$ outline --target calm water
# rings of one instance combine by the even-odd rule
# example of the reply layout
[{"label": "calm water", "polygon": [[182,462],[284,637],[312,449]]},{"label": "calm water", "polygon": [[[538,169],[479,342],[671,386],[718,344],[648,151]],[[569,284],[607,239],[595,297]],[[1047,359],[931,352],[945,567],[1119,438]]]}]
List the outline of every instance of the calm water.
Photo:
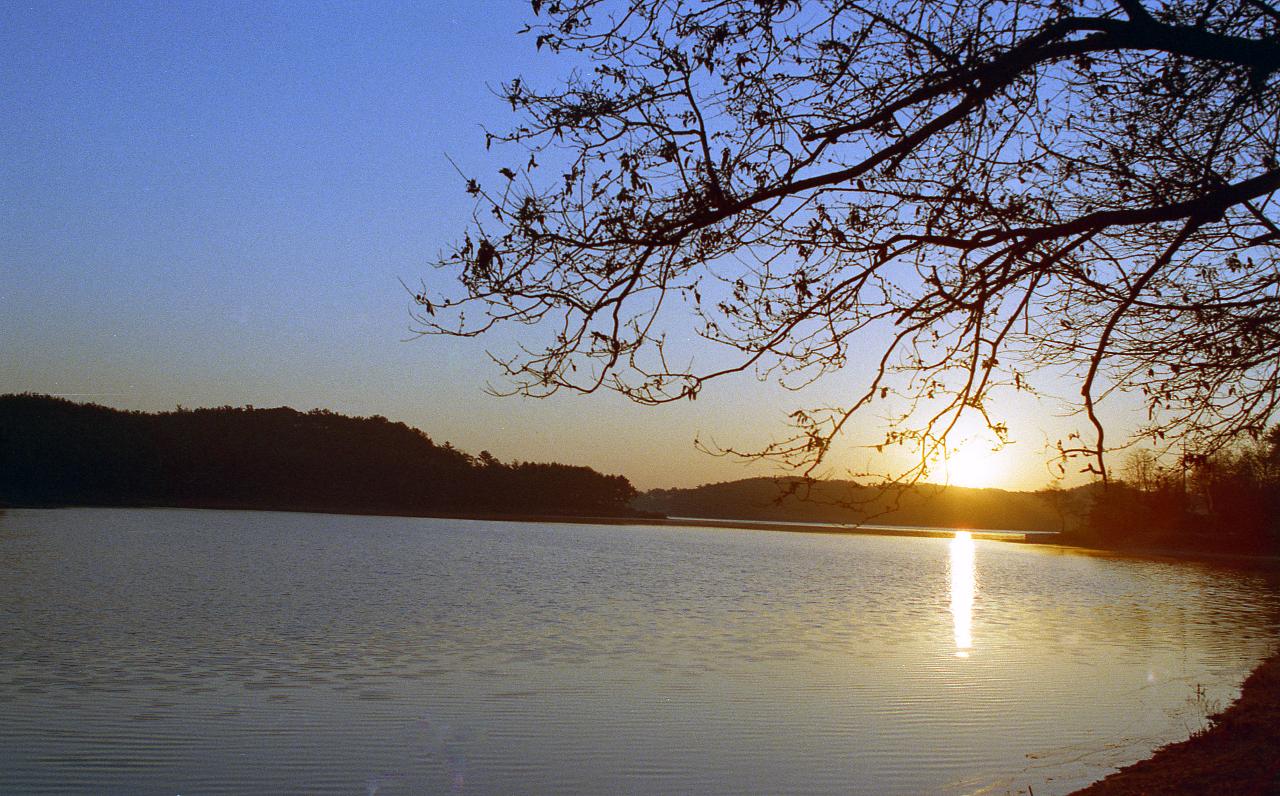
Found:
[{"label": "calm water", "polygon": [[1201,726],[1205,714],[1232,701],[1246,673],[1275,646],[1277,586],[1256,575],[1223,574],[1204,567],[1089,557],[997,542],[697,529],[555,525],[269,513],[156,510],[19,510],[0,515],[0,791],[180,794],[217,793],[1023,793],[1062,794]]}]

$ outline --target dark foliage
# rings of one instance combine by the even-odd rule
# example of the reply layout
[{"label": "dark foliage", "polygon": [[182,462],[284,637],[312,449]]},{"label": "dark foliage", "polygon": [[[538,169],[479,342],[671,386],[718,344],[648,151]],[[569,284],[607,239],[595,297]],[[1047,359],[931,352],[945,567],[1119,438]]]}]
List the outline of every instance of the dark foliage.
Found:
[{"label": "dark foliage", "polygon": [[975,489],[918,484],[891,490],[876,486],[862,486],[845,481],[826,481],[803,484],[804,489],[794,489],[797,479],[752,478],[685,489],[656,490],[643,494],[633,502],[638,508],[675,516],[790,522],[844,523],[876,523],[933,527],[1057,531],[1061,523],[1052,508],[1036,494],[990,489]]},{"label": "dark foliage", "polygon": [[1091,489],[1088,501],[1075,503],[1086,508],[1073,535],[1077,541],[1111,547],[1137,546],[1280,555],[1280,429],[1274,429],[1260,442],[1228,450],[1211,457],[1187,455],[1166,462],[1149,450],[1132,451],[1121,470],[1122,480],[1107,489]]},{"label": "dark foliage", "polygon": [[423,432],[383,417],[353,418],[320,409],[305,413],[286,408],[265,409],[224,407],[146,414],[34,395],[0,395],[0,505],[149,505],[258,508],[351,512],[415,513],[419,512],[595,514],[623,514],[635,491],[625,476],[605,476],[587,467],[534,463],[503,464],[485,452],[477,459],[447,445],[437,445]]}]

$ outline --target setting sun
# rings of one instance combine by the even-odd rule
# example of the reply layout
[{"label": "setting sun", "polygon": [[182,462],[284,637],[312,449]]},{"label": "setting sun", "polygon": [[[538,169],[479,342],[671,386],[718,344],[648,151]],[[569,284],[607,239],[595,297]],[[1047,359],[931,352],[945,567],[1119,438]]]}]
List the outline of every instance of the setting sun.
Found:
[{"label": "setting sun", "polygon": [[11,0],[0,4],[0,342],[0,794],[347,792],[372,794],[639,793],[959,794],[1280,793],[1280,53],[1280,0],[736,0],[440,0],[396,3]]},{"label": "setting sun", "polygon": [[974,488],[999,487],[1005,479],[1007,469],[998,451],[993,451],[990,445],[980,440],[972,440],[962,445],[944,461],[942,472],[945,476],[946,483],[956,486]]},{"label": "setting sun", "polygon": [[932,480],[949,485],[970,488],[1005,487],[1010,478],[1010,458],[989,429],[979,420],[967,416],[960,419],[948,434],[948,453],[934,464]]}]

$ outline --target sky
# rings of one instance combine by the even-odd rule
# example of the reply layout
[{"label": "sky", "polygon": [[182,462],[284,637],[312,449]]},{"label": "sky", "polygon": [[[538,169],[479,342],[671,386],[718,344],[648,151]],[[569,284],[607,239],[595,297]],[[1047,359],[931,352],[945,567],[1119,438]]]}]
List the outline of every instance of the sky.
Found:
[{"label": "sky", "polygon": [[[510,334],[474,341],[413,337],[407,285],[431,276],[434,257],[461,237],[472,207],[451,159],[467,174],[485,175],[502,165],[485,155],[483,125],[499,130],[515,120],[493,89],[515,76],[548,83],[568,66],[516,33],[531,16],[524,1],[408,3],[262,3],[8,2],[0,11],[0,393],[31,391],[142,411],[225,405],[316,407],[404,421],[474,454],[487,449],[502,460],[556,460],[626,475],[641,489],[699,484],[777,472],[696,451],[694,437],[745,449],[782,434],[785,415],[800,405],[838,402],[858,386],[857,373],[839,374],[805,397],[746,376],[710,385],[695,403],[643,408],[615,395],[497,398],[484,391],[501,377],[484,352],[512,345]],[[1008,488],[1037,489],[1051,480],[1044,445],[1078,422],[1057,419],[1054,407],[1026,401],[1010,408],[1016,442],[995,458],[982,451],[965,460],[968,480]],[[855,433],[832,474],[879,466],[854,445],[878,436],[869,429]]]}]

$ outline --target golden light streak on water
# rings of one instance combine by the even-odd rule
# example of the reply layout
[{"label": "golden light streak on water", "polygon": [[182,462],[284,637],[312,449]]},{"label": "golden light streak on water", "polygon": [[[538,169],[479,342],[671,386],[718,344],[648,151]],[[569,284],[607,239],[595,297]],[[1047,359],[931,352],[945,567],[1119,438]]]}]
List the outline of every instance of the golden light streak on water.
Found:
[{"label": "golden light streak on water", "polygon": [[972,612],[976,588],[975,545],[971,532],[957,532],[950,543],[950,565],[951,611],[953,618],[956,653],[957,657],[967,658],[973,646],[972,631]]}]

